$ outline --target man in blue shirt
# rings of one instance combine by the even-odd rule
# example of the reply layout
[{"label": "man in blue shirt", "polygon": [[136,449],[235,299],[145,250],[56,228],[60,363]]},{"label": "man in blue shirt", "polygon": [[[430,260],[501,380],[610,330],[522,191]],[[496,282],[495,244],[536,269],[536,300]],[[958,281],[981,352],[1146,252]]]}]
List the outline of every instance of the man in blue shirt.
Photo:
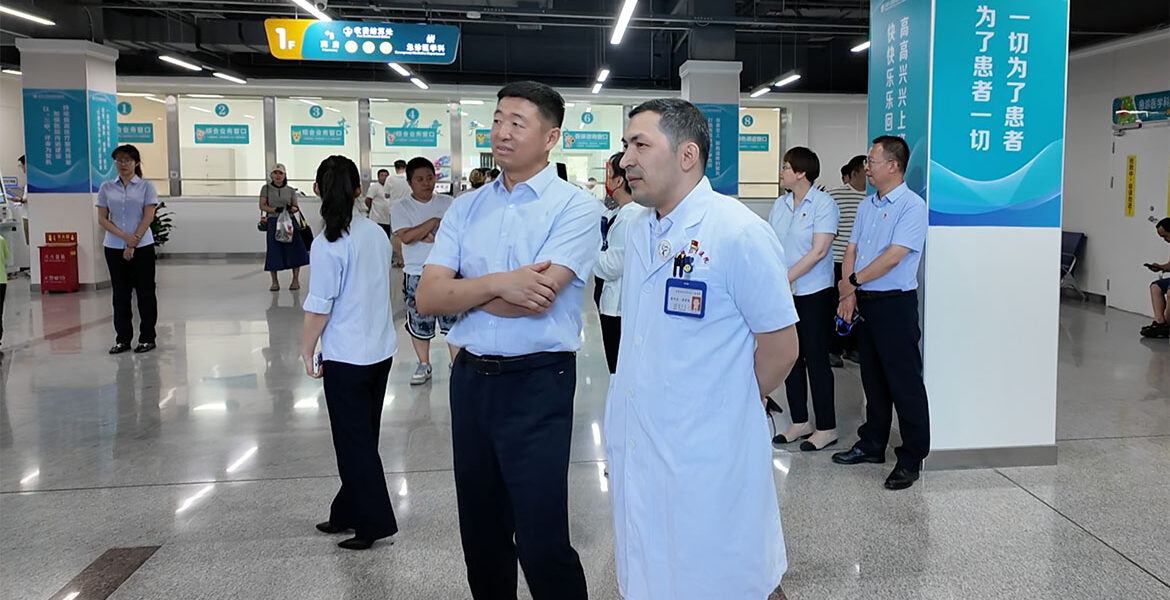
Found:
[{"label": "man in blue shirt", "polygon": [[494,160],[503,170],[502,178],[459,197],[444,216],[417,287],[416,306],[420,315],[465,314],[448,335],[447,342],[459,348],[450,383],[454,467],[461,536],[472,596],[478,600],[516,597],[518,558],[534,599],[578,600],[588,597],[582,565],[569,540],[567,476],[576,378],[575,352],[579,350],[585,278],[590,275],[601,243],[599,203],[587,192],[559,178],[548,154],[559,142],[564,114],[564,99],[554,89],[534,81],[510,84],[500,91],[490,136]]},{"label": "man in blue shirt", "polygon": [[866,421],[859,429],[859,441],[848,451],[835,454],[832,461],[841,464],[884,463],[894,407],[898,414],[902,445],[895,449],[897,464],[884,485],[893,490],[909,488],[918,478],[921,465],[931,446],[927,396],[922,376],[922,359],[918,345],[920,336],[917,289],[917,273],[927,231],[927,209],[924,200],[905,185],[904,176],[910,153],[905,140],[892,136],[876,137],[867,157],[866,171],[869,183],[878,191],[861,202],[843,262],[843,273],[849,274],[839,283],[840,301],[837,315],[846,322],[853,322],[857,314],[863,388],[866,396]]}]

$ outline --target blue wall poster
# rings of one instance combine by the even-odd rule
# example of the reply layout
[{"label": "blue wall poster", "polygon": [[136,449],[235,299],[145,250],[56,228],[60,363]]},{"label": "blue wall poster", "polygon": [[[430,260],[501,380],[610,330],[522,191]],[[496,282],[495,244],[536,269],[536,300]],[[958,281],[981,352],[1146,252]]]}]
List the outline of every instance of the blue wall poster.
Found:
[{"label": "blue wall poster", "polygon": [[437,147],[438,128],[430,128],[391,127],[385,127],[385,145],[389,147],[403,146],[420,147]]},{"label": "blue wall poster", "polygon": [[562,131],[562,147],[566,150],[608,150],[610,147],[610,133],[607,131]]},{"label": "blue wall poster", "polygon": [[[742,152],[768,152],[770,143],[769,134],[745,134],[741,133],[739,136],[739,150]],[[745,116],[744,119],[749,119],[751,116]]]},{"label": "blue wall poster", "polygon": [[150,143],[154,143],[154,125],[151,123],[118,123],[118,140],[119,144]]},{"label": "blue wall poster", "polygon": [[194,124],[194,130],[195,144],[222,144],[245,145],[250,143],[249,126],[244,124],[229,125],[213,124]]},{"label": "blue wall poster", "polygon": [[[929,139],[928,135],[931,31],[931,0],[871,0],[871,15],[868,96],[868,130],[870,139],[885,135],[901,136],[908,144],[911,154],[905,177],[908,186],[921,196],[926,197],[926,179]],[[970,71],[968,63],[962,70]]]},{"label": "blue wall poster", "polygon": [[27,179],[28,191],[34,193],[85,193],[90,191],[87,137],[87,99],[85,90],[23,89],[23,102]]},{"label": "blue wall poster", "polygon": [[949,40],[945,48],[936,47],[934,54],[933,113],[930,136],[933,141],[930,156],[930,225],[962,226],[1060,227],[1063,156],[1064,106],[1069,0],[951,0],[941,4],[935,17],[937,40]]},{"label": "blue wall poster", "polygon": [[88,138],[90,154],[90,192],[97,192],[103,182],[113,180],[116,176],[116,170],[112,156],[112,152],[118,143],[117,112],[117,101],[114,94],[94,91],[88,91]]},{"label": "blue wall poster", "polygon": [[343,126],[332,127],[328,126],[301,126],[293,125],[290,129],[292,145],[344,146],[345,142],[345,130]]},{"label": "blue wall poster", "polygon": [[490,135],[490,129],[475,129],[475,148],[491,148]]},{"label": "blue wall poster", "polygon": [[448,64],[455,62],[461,32],[457,26],[425,23],[377,23],[362,21],[321,21],[306,19],[266,19],[265,26],[270,52],[276,59],[291,60],[320,60]]},{"label": "blue wall poster", "polygon": [[738,151],[739,112],[737,104],[709,104],[697,103],[696,105],[708,120],[711,134],[711,147],[706,168],[706,175],[709,179],[714,191],[725,195],[738,196]]}]

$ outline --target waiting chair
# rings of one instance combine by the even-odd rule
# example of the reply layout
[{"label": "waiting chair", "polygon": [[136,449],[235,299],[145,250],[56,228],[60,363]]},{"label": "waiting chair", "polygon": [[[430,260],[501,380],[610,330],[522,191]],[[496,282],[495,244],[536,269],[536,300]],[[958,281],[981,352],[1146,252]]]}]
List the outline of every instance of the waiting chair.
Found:
[{"label": "waiting chair", "polygon": [[1063,231],[1062,236],[1061,259],[1061,279],[1060,284],[1062,290],[1067,287],[1071,287],[1080,297],[1082,301],[1086,299],[1086,295],[1080,288],[1075,278],[1075,270],[1084,247],[1086,237],[1085,233]]}]

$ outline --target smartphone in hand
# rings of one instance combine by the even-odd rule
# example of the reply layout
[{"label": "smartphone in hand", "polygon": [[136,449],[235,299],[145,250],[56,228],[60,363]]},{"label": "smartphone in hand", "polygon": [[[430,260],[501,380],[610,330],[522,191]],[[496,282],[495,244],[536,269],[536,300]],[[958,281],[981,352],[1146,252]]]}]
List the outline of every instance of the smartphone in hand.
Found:
[{"label": "smartphone in hand", "polygon": [[313,371],[318,374],[321,370],[321,366],[323,361],[323,357],[321,353],[316,353],[313,358]]}]

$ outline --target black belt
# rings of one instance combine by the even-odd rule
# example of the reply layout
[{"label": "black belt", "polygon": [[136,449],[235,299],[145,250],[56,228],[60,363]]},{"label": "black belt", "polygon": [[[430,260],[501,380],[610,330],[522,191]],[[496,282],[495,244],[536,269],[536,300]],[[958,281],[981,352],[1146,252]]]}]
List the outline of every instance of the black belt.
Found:
[{"label": "black belt", "polygon": [[858,299],[872,299],[897,296],[914,293],[914,291],[891,290],[887,291],[867,291],[858,289],[856,293]]},{"label": "black belt", "polygon": [[530,370],[552,365],[567,359],[572,359],[576,356],[574,352],[542,352],[524,355],[508,357],[488,355],[480,356],[473,354],[466,350],[462,350],[457,357],[457,362],[466,362],[481,375],[495,375]]}]

